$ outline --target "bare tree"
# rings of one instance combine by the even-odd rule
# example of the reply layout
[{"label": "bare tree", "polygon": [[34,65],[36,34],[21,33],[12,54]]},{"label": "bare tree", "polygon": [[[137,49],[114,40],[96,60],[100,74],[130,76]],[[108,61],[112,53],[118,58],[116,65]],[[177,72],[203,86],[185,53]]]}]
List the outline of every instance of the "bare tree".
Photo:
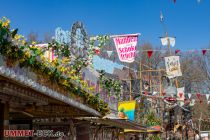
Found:
[{"label": "bare tree", "polygon": [[181,55],[181,67],[183,76],[181,77],[179,77],[180,85],[185,87],[185,92],[192,93],[190,92],[202,93],[206,91],[204,90],[209,90],[210,88],[210,82],[207,73],[205,65],[204,56],[201,56],[203,55],[196,53],[192,53],[194,54],[185,54]]},{"label": "bare tree", "polygon": [[32,31],[27,35],[27,40],[30,44],[31,43],[34,41],[34,42],[38,42],[38,34]]},{"label": "bare tree", "polygon": [[48,43],[52,41],[52,34],[49,32],[45,32],[44,34],[44,38],[43,42],[46,43]]}]

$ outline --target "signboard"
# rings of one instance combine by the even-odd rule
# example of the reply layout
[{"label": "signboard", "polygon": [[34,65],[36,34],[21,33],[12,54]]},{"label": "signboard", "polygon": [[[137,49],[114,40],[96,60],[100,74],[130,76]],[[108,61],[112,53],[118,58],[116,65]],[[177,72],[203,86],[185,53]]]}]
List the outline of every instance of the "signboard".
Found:
[{"label": "signboard", "polygon": [[118,117],[122,119],[128,119],[132,121],[134,121],[135,108],[136,102],[137,101],[121,101],[123,102],[118,102]]},{"label": "signboard", "polygon": [[165,63],[167,76],[170,78],[179,77],[177,76],[182,76],[182,74],[180,66],[179,56],[168,56],[170,57],[165,57]]},{"label": "signboard", "polygon": [[118,55],[120,61],[130,63],[134,62],[136,54],[136,50],[137,50],[136,48],[138,40],[138,34],[134,34],[130,35],[125,35],[117,36],[113,37],[113,38],[115,45]]}]

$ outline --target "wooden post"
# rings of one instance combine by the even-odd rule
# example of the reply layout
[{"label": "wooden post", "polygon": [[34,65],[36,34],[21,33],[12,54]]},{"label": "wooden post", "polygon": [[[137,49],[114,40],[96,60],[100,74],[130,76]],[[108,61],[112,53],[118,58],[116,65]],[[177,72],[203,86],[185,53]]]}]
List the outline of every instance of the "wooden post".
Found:
[{"label": "wooden post", "polygon": [[200,133],[201,129],[201,125],[202,115],[202,111],[199,119],[199,136],[201,139],[201,131]]},{"label": "wooden post", "polygon": [[129,71],[130,83],[130,102],[132,99],[132,80],[131,82],[132,79],[130,69],[130,62],[129,64]]},{"label": "wooden post", "polygon": [[[172,55],[170,47],[170,41],[168,39],[168,48],[170,55]],[[168,32],[166,32],[166,37],[168,37]]]},{"label": "wooden post", "polygon": [[5,103],[0,103],[0,140],[6,140],[9,138],[4,137],[4,130],[8,130],[9,128],[9,103],[7,102]]},{"label": "wooden post", "polygon": [[[153,71],[149,72],[149,92],[153,91],[151,90],[152,88],[152,72]],[[151,71],[152,69],[152,67],[151,58],[149,58],[149,65]]]},{"label": "wooden post", "polygon": [[140,86],[140,96],[142,93],[142,72],[141,59],[140,60],[139,72],[139,76]]}]

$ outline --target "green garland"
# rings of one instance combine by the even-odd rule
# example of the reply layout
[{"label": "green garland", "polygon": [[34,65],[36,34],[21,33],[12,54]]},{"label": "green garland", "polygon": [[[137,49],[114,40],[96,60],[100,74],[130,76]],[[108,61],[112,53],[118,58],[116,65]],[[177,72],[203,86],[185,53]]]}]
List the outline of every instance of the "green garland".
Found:
[{"label": "green garland", "polygon": [[[0,54],[1,54],[7,58],[7,61],[11,61],[10,64],[13,63],[11,64],[19,63],[20,67],[29,67],[36,72],[37,72],[41,73],[49,78],[53,82],[55,82],[72,93],[78,96],[83,97],[85,102],[98,111],[103,115],[107,113],[109,111],[108,106],[107,104],[102,101],[99,100],[98,96],[96,96],[96,97],[91,94],[89,94],[83,90],[82,90],[80,86],[76,87],[73,85],[72,80],[75,80],[70,77],[65,76],[65,72],[64,74],[57,66],[61,65],[62,59],[58,59],[54,62],[50,63],[52,62],[42,60],[42,57],[45,51],[33,45],[29,46],[27,42],[24,42],[24,39],[21,39],[20,35],[17,34],[17,29],[12,31],[10,31],[10,27],[9,20],[5,18],[4,18],[0,20]],[[51,44],[55,44],[53,47],[58,50],[62,48],[59,44],[55,43],[55,42]],[[58,55],[62,55],[67,56],[67,51],[66,53],[64,48],[64,53]],[[81,82],[79,81],[75,81],[79,83]]]},{"label": "green garland", "polygon": [[102,87],[104,89],[108,91],[108,96],[109,96],[113,95],[110,93],[112,93],[119,99],[121,91],[121,82],[119,80],[115,80],[110,78],[108,78],[105,76],[105,72],[106,71],[102,70],[98,73],[100,73],[99,80],[100,80],[100,84]]}]

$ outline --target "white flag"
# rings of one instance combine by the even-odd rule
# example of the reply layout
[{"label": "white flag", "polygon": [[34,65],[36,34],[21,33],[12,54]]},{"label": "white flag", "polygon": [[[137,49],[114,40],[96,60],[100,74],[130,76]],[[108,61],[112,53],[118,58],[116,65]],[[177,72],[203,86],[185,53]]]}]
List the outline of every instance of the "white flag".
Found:
[{"label": "white flag", "polygon": [[175,38],[173,37],[169,37],[169,41],[171,46],[174,47],[175,45]]},{"label": "white flag", "polygon": [[167,37],[163,37],[162,39],[161,37],[161,42],[163,46],[169,45],[168,44],[168,38]]},{"label": "white flag", "polygon": [[191,93],[188,93],[188,97],[190,100],[191,96]]},{"label": "white flag", "polygon": [[134,62],[136,54],[136,52],[137,48],[136,48],[138,40],[138,34],[132,34],[128,35],[124,35],[114,36],[113,38],[115,45],[120,61],[130,63]]},{"label": "white flag", "polygon": [[210,94],[206,94],[206,97],[207,101],[208,101]]},{"label": "white flag", "polygon": [[113,51],[107,51],[108,56],[110,57],[111,56]]},{"label": "white flag", "polygon": [[170,42],[170,46],[174,47],[175,45],[175,38],[173,37],[162,37],[161,40],[162,45],[165,46],[167,46]]}]

